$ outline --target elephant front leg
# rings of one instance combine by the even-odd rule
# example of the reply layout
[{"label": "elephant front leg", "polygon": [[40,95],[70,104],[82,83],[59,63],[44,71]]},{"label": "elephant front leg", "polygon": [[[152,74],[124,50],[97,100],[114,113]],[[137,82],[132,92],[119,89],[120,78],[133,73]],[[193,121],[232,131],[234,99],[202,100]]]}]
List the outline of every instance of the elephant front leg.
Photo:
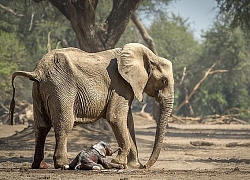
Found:
[{"label": "elephant front leg", "polygon": [[138,153],[136,145],[134,127],[132,115],[131,111],[129,111],[128,116],[123,118],[122,116],[117,118],[114,118],[111,122],[110,120],[110,124],[114,132],[118,144],[122,149],[118,154],[116,158],[112,160],[112,163],[116,163],[123,164],[125,168],[126,167],[128,166],[132,168],[141,168],[143,167],[138,158]]},{"label": "elephant front leg", "polygon": [[[107,109],[106,118],[112,128],[118,144],[118,146],[122,148],[122,150],[118,152],[118,154],[116,158],[112,160],[112,163],[116,163],[124,165],[124,167],[127,167],[127,158],[129,153],[131,149],[131,139],[132,139],[127,125],[129,112],[130,110],[130,106],[132,102],[132,99],[129,100],[129,98],[125,98],[116,94],[114,94],[114,95],[110,101]],[[131,94],[132,96],[132,92],[131,90]],[[131,98],[134,96],[129,97]]]},{"label": "elephant front leg", "polygon": [[127,162],[127,157],[129,153],[130,149],[130,135],[125,121],[117,120],[119,121],[110,122],[110,124],[114,132],[114,134],[117,140],[118,145],[122,148],[122,150],[118,152],[118,153],[117,157],[112,160],[112,163],[121,164],[125,166],[126,166]]},{"label": "elephant front leg", "polygon": [[128,160],[128,165],[129,167],[138,168],[143,168],[143,166],[140,162],[138,156],[138,152],[136,142],[134,126],[134,122],[131,109],[129,109],[128,120],[128,121],[127,125],[130,133],[130,138],[131,146],[130,153],[129,151],[127,162]]}]

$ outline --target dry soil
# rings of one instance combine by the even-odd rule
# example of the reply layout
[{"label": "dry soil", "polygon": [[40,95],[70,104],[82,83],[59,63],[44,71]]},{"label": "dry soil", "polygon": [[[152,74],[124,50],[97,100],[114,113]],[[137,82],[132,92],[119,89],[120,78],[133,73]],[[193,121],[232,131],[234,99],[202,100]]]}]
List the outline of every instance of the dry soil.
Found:
[{"label": "dry soil", "polygon": [[[75,171],[57,170],[53,168],[53,162],[52,158],[55,143],[53,129],[52,129],[47,138],[45,151],[46,161],[50,167],[46,170],[34,170],[30,168],[33,159],[34,147],[34,131],[32,127],[27,127],[23,125],[14,125],[13,127],[6,125],[0,125],[0,179],[73,179],[118,180],[128,180],[141,179],[145,180],[158,179],[158,180],[167,179],[175,180],[180,179],[194,179],[215,180],[224,179],[229,180],[246,179],[250,179],[250,125],[237,125],[233,124],[227,125],[211,125],[197,124],[193,125],[177,124],[169,124],[161,153],[157,161],[153,167],[148,170],[138,170],[134,169],[116,170],[90,171],[77,170]],[[112,132],[100,129],[94,129],[93,127],[75,126],[70,136],[68,142],[68,155],[70,159],[74,158],[80,151],[101,140],[109,142],[114,147],[118,147]],[[154,121],[141,116],[135,115],[135,121],[136,135],[140,161],[144,164],[148,159],[151,153],[154,139],[156,125]]]}]

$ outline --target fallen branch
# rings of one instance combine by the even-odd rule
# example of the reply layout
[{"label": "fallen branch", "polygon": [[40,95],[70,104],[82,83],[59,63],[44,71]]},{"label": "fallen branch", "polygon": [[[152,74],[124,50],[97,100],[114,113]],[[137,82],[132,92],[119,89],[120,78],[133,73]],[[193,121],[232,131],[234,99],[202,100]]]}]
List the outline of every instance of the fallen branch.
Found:
[{"label": "fallen branch", "polygon": [[172,113],[170,120],[171,118],[172,122],[174,122],[178,121],[184,124],[185,122],[186,121],[181,119],[183,118],[177,116],[173,114]]},{"label": "fallen branch", "polygon": [[190,144],[194,146],[211,146],[215,144],[213,142],[201,141],[190,141]]},{"label": "fallen branch", "polygon": [[245,124],[245,125],[249,124],[249,123],[243,120],[235,118],[235,117],[227,115],[217,115],[219,114],[205,116],[199,117],[187,117],[177,116],[173,114],[172,114],[170,119],[169,122],[169,123],[184,124],[199,124],[197,123],[206,124]]},{"label": "fallen branch", "polygon": [[243,143],[234,142],[226,144],[226,147],[237,147],[235,146],[244,147],[250,147],[250,143]]},{"label": "fallen branch", "polygon": [[2,103],[0,103],[0,107],[3,107],[1,108],[7,112],[9,111],[8,107],[7,107]]}]

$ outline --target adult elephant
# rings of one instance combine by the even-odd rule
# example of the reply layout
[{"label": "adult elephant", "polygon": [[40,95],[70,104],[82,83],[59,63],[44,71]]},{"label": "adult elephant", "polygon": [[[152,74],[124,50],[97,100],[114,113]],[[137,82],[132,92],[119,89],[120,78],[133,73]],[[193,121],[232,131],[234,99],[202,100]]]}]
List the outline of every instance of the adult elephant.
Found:
[{"label": "adult elephant", "polygon": [[90,123],[95,121],[102,117],[107,119],[113,130],[118,144],[122,149],[113,160],[113,162],[135,167],[142,167],[138,159],[138,153],[136,144],[133,119],[131,109],[131,104],[135,95],[141,102],[143,98],[143,92],[155,98],[160,103],[160,118],[157,125],[154,145],[151,156],[144,168],[148,168],[152,166],[158,158],[162,145],[165,133],[166,124],[172,110],[174,91],[174,82],[172,68],[172,63],[168,60],[157,56],[144,46],[137,43],[130,43],[123,47],[96,53],[88,53],[75,48],[56,49],[45,55],[38,63],[33,72],[17,71],[12,76],[13,96],[10,109],[11,115],[11,121],[13,125],[14,98],[15,94],[14,80],[16,76],[23,76],[28,78],[33,81],[33,104],[35,136],[35,149],[34,160],[32,164],[32,168],[39,168],[44,156],[44,146],[46,137],[51,128],[54,128],[56,143],[53,159],[55,168],[60,168],[68,164],[67,153],[67,139],[71,129],[75,124],[84,123]]}]

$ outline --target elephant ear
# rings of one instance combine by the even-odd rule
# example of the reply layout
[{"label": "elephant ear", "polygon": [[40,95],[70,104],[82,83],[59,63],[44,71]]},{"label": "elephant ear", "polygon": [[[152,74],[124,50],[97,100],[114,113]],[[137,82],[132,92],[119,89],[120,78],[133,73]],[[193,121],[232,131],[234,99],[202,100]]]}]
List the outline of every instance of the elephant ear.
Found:
[{"label": "elephant ear", "polygon": [[148,80],[148,75],[147,71],[148,65],[148,61],[145,61],[146,57],[147,59],[144,49],[151,51],[144,46],[140,44],[136,43],[129,43],[131,44],[126,44],[123,49],[122,49],[120,58],[118,60],[118,70],[121,75],[131,86],[136,97],[139,101],[142,101],[143,97],[143,92]]},{"label": "elephant ear", "polygon": [[105,157],[106,155],[106,151],[104,142],[101,141],[101,142],[95,144],[91,147],[94,149],[102,156]]}]

